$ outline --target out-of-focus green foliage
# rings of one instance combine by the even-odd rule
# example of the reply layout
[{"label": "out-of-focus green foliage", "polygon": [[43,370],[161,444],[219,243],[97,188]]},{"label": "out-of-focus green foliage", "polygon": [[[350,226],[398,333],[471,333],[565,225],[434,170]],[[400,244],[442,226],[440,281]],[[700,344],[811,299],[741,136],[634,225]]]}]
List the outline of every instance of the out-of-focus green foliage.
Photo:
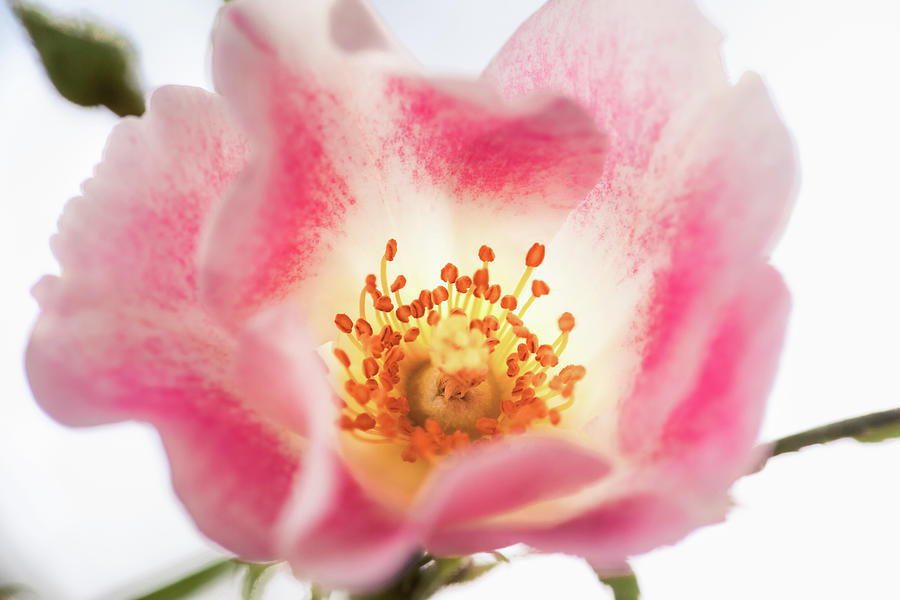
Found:
[{"label": "out-of-focus green foliage", "polygon": [[134,69],[135,51],[123,36],[91,23],[48,15],[44,10],[18,0],[10,0],[11,9],[27,31],[40,57],[50,80],[63,97],[74,103],[84,106],[104,105],[119,116],[143,114],[145,107],[143,94],[137,84]]},{"label": "out-of-focus green foliage", "polygon": [[636,576],[632,573],[624,573],[620,575],[608,576],[600,576],[600,581],[612,589],[615,600],[639,600],[640,596],[640,591],[638,582]]}]

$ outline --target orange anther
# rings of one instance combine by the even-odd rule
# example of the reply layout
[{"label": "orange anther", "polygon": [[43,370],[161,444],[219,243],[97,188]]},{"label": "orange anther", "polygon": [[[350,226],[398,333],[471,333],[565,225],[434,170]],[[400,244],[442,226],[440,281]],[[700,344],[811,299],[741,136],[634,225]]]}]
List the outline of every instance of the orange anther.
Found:
[{"label": "orange anther", "polygon": [[373,357],[369,357],[363,360],[363,370],[364,374],[367,379],[371,378],[378,374],[379,370],[379,366],[377,361]]},{"label": "orange anther", "polygon": [[523,338],[528,338],[531,334],[527,327],[521,326],[513,326],[513,332],[516,337]]},{"label": "orange anther", "polygon": [[336,347],[333,351],[334,356],[338,359],[345,368],[349,368],[350,364],[350,360],[346,352]]},{"label": "orange anther", "polygon": [[345,314],[337,314],[334,321],[339,330],[344,333],[351,333],[353,326],[353,322],[349,316]]},{"label": "orange anther", "polygon": [[371,336],[373,332],[372,326],[364,319],[361,318],[356,320],[355,326],[355,330],[358,336],[363,337],[361,336],[367,335]]},{"label": "orange anther", "polygon": [[559,327],[562,332],[570,332],[574,328],[575,324],[574,316],[570,312],[565,312],[559,317],[558,323]]},{"label": "orange anther", "polygon": [[393,347],[387,354],[384,360],[385,368],[389,368],[393,363],[397,363],[404,358],[404,354],[400,347]]},{"label": "orange anther", "polygon": [[550,289],[548,285],[544,281],[540,280],[534,280],[532,283],[532,294],[536,297],[538,297],[549,294]]},{"label": "orange anther", "polygon": [[515,404],[510,400],[506,399],[501,402],[501,409],[503,413],[509,416],[515,413],[516,409]]},{"label": "orange anther", "polygon": [[405,448],[401,453],[401,459],[405,462],[414,463],[417,459],[417,454],[411,445]]},{"label": "orange anther", "polygon": [[451,310],[450,315],[454,315],[467,316],[467,313],[463,310],[459,308],[453,308],[455,309]]},{"label": "orange anther", "polygon": [[434,303],[431,294],[430,290],[421,290],[419,296],[419,300],[425,308],[429,310],[434,307]]},{"label": "orange anther", "polygon": [[404,323],[408,322],[412,312],[410,305],[403,305],[398,307],[396,311],[396,315],[399,320]]},{"label": "orange anther", "polygon": [[506,295],[501,298],[500,303],[502,308],[508,310],[514,310],[517,306],[517,298],[511,295]]},{"label": "orange anther", "polygon": [[339,418],[338,422],[338,426],[342,429],[346,430],[350,430],[354,429],[354,424],[352,419],[348,415],[342,414]]},{"label": "orange anther", "polygon": [[549,409],[548,416],[550,421],[553,426],[558,425],[561,419],[559,412],[555,409]]},{"label": "orange anther", "polygon": [[367,274],[365,281],[365,286],[367,291],[371,291],[375,290],[377,283],[376,276],[373,274]]},{"label": "orange anther", "polygon": [[484,319],[484,326],[486,331],[497,331],[499,328],[499,321],[495,316],[491,315],[487,315]]},{"label": "orange anther", "polygon": [[475,426],[478,431],[484,435],[491,435],[497,432],[498,427],[498,423],[497,419],[486,417],[480,417],[476,422]]},{"label": "orange anther", "polygon": [[432,292],[432,297],[435,304],[439,304],[449,299],[449,293],[446,287],[440,286],[433,289]]},{"label": "orange anther", "polygon": [[402,339],[407,342],[411,342],[415,341],[421,331],[418,328],[414,327],[408,330]]},{"label": "orange anther", "polygon": [[586,368],[580,365],[569,365],[560,370],[558,377],[565,382],[582,380],[586,374]]},{"label": "orange anther", "polygon": [[472,279],[468,276],[462,276],[456,280],[456,288],[459,293],[466,293],[472,285]]},{"label": "orange anther", "polygon": [[388,261],[392,261],[396,255],[397,251],[397,241],[392,238],[386,244],[384,255],[384,259]]},{"label": "orange anther", "polygon": [[489,274],[487,269],[482,268],[475,271],[473,278],[473,281],[476,287],[476,288],[487,289],[489,285]]},{"label": "orange anther", "polygon": [[490,287],[485,295],[485,297],[490,303],[494,304],[500,299],[501,295],[501,287],[497,284],[495,284],[490,286]]},{"label": "orange anther", "polygon": [[458,277],[458,268],[451,263],[447,263],[442,269],[440,274],[441,280],[450,284],[455,283]]},{"label": "orange anther", "polygon": [[355,427],[361,430],[368,430],[374,428],[376,424],[376,420],[372,416],[367,413],[358,414],[355,420]]},{"label": "orange anther", "polygon": [[478,255],[480,260],[487,262],[491,262],[495,259],[495,255],[493,250],[488,246],[482,245],[479,250]]},{"label": "orange anther", "polygon": [[532,384],[536,387],[540,387],[545,381],[547,377],[547,372],[541,372],[534,376]]},{"label": "orange anther", "polygon": [[511,326],[516,327],[523,325],[523,321],[515,315],[511,313],[506,315],[506,320]]},{"label": "orange anther", "polygon": [[366,385],[358,384],[352,380],[346,380],[345,389],[359,404],[364,405],[370,400],[370,390]]},{"label": "orange anther", "polygon": [[410,305],[412,316],[417,319],[425,315],[425,307],[420,299],[415,299]]},{"label": "orange anther", "polygon": [[507,371],[506,373],[508,377],[513,377],[518,374],[520,370],[520,366],[518,362],[507,363]]},{"label": "orange anther", "polygon": [[526,266],[534,268],[540,266],[544,259],[545,253],[545,247],[543,244],[535,243],[529,250],[526,255]]},{"label": "orange anther", "polygon": [[375,301],[374,306],[377,310],[384,312],[389,312],[393,310],[393,305],[389,296],[384,295],[381,296]]},{"label": "orange anther", "polygon": [[524,361],[528,359],[529,353],[526,344],[520,343],[517,347],[517,356],[519,360]]},{"label": "orange anther", "polygon": [[431,326],[435,326],[440,320],[440,314],[433,310],[429,312],[427,319],[427,323]]},{"label": "orange anther", "polygon": [[443,434],[441,426],[437,421],[431,418],[427,418],[425,421],[425,430],[433,436],[438,436]]},{"label": "orange anther", "polygon": [[484,330],[484,322],[480,319],[473,319],[470,321],[469,328],[471,331],[476,329],[483,332]]},{"label": "orange anther", "polygon": [[390,287],[390,292],[396,292],[401,289],[405,286],[407,281],[405,277],[401,274],[396,277],[394,281]]}]

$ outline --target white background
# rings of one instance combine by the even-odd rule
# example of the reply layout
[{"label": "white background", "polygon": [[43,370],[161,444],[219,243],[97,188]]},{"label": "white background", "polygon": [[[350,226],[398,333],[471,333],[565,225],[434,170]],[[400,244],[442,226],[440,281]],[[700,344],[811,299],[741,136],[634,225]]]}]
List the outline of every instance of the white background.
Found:
[{"label": "white background", "polygon": [[[794,294],[794,310],[782,366],[761,436],[771,438],[837,419],[900,405],[900,278],[900,207],[900,83],[900,10],[893,0],[755,0],[704,0],[702,10],[725,32],[724,57],[732,77],[749,68],[762,73],[798,144],[804,180],[796,211],[775,258]],[[65,200],[74,195],[98,159],[114,117],[103,110],[77,108],[58,98],[38,68],[34,55],[8,13],[0,7],[0,249],[2,272],[0,365],[0,580],[25,582],[54,600],[120,598],[191,569],[214,556],[173,497],[160,445],[151,429],[132,424],[71,431],[51,421],[34,406],[22,373],[21,354],[37,309],[27,290],[42,274],[57,269],[46,244]],[[843,442],[774,459],[763,473],[741,480],[733,490],[737,506],[724,524],[697,531],[675,547],[658,550],[633,561],[647,599],[899,598],[896,573],[900,565],[900,442],[871,446]],[[541,3],[537,0],[378,0],[374,3],[401,40],[430,68],[476,74],[520,22]],[[207,39],[217,0],[126,2],[95,0],[47,0],[45,4],[72,14],[95,15],[132,35],[141,54],[141,77],[149,89],[167,82],[209,86]],[[466,590],[469,598],[610,598],[580,561],[565,557],[535,557],[498,570]],[[270,590],[270,597],[303,598],[303,589],[282,576]],[[237,597],[218,589],[209,598]],[[466,595],[450,590],[442,598]]]}]

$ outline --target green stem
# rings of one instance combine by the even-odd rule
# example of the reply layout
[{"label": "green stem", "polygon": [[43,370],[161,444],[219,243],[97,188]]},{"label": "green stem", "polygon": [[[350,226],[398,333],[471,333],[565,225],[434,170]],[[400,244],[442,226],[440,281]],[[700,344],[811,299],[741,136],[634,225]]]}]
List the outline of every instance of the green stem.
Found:
[{"label": "green stem", "polygon": [[875,442],[897,436],[900,425],[900,407],[832,423],[778,439],[772,443],[772,451],[771,456],[797,451],[807,446],[825,443],[844,438],[853,438],[865,442]]},{"label": "green stem", "polygon": [[184,597],[212,583],[218,579],[230,573],[243,564],[235,559],[227,559],[212,564],[200,570],[190,574],[174,582],[147,594],[137,597],[132,600],[172,600]]}]

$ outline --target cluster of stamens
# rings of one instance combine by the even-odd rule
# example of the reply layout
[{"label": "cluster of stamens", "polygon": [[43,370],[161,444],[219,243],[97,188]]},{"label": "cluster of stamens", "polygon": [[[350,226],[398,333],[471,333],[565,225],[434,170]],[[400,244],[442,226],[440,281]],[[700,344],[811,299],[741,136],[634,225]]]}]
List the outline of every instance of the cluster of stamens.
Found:
[{"label": "cluster of stamens", "polygon": [[[558,319],[559,335],[552,344],[543,343],[525,326],[524,316],[533,302],[551,291],[543,280],[530,280],[533,272],[544,260],[545,246],[535,243],[525,256],[525,270],[511,294],[504,294],[500,285],[490,281],[489,265],[494,259],[493,249],[483,245],[477,253],[483,265],[471,275],[460,275],[457,266],[449,262],[440,272],[441,286],[421,290],[410,303],[402,298],[408,280],[400,274],[388,286],[387,263],[395,259],[398,244],[392,239],[387,242],[380,266],[380,280],[374,273],[367,276],[359,296],[359,318],[354,320],[348,314],[337,314],[334,323],[352,345],[332,350],[346,376],[339,392],[341,413],[338,427],[365,441],[403,444],[402,459],[412,463],[420,457],[430,462],[457,449],[506,435],[520,433],[539,423],[560,424],[563,412],[573,404],[575,384],[585,376],[585,367],[574,365],[560,366],[560,359],[575,323],[572,313],[565,313]],[[519,309],[520,299],[529,281],[531,294]]]}]

